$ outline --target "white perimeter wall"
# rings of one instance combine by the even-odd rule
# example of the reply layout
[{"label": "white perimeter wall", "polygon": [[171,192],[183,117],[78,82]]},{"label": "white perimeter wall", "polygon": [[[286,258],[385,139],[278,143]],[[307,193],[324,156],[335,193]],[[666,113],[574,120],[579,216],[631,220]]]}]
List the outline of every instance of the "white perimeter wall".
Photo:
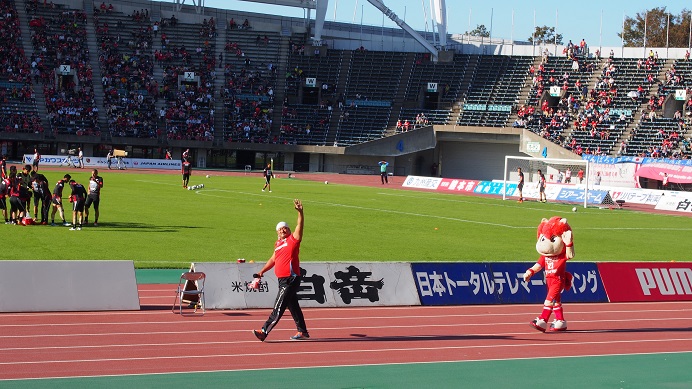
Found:
[{"label": "white perimeter wall", "polygon": [[139,310],[140,308],[133,261],[30,261],[0,261],[0,273],[3,279],[0,285],[0,312],[76,311],[125,310]]}]

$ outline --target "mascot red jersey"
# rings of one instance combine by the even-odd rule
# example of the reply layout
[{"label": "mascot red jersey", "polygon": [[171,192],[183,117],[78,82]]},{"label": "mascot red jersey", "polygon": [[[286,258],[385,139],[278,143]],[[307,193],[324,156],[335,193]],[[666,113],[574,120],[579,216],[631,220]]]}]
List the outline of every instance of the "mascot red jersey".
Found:
[{"label": "mascot red jersey", "polygon": [[[530,325],[537,330],[543,332],[547,330],[554,331],[566,331],[567,323],[564,318],[561,301],[561,294],[563,290],[569,290],[572,285],[572,275],[566,271],[566,261],[574,257],[574,251],[572,231],[566,219],[555,216],[548,220],[544,218],[538,226],[536,249],[540,255],[537,263],[527,270],[524,275],[524,281],[528,281],[534,274],[544,269],[546,284],[548,290],[541,315],[532,321]],[[554,311],[555,319],[548,329],[547,322]]]}]

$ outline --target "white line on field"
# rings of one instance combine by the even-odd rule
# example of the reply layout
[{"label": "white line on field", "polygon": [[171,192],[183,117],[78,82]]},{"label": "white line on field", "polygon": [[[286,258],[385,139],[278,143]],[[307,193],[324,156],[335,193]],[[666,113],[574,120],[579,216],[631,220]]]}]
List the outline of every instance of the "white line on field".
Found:
[{"label": "white line on field", "polygon": [[[401,211],[351,205],[317,201],[311,201],[314,203],[324,205],[369,211],[373,211],[403,215],[429,218],[475,224],[509,228],[522,228],[536,228],[535,226],[527,227],[520,227],[503,224],[456,218]],[[238,191],[234,191],[222,189],[206,189],[204,190],[197,191],[197,194],[213,197],[218,197],[223,198],[223,196],[218,196],[208,193],[212,191],[234,193],[246,195],[268,197],[260,194]],[[169,183],[162,183],[150,181],[140,180],[142,182],[169,185],[176,185]],[[277,196],[272,196],[273,199],[292,199],[292,198]]]},{"label": "white line on field", "polygon": [[[372,211],[427,218],[483,225],[513,229],[535,229],[537,225],[523,226],[515,226],[504,224],[465,219],[403,211],[343,204],[318,201],[311,201],[312,203],[336,207],[341,207],[361,210]],[[611,231],[615,230],[628,231],[640,230],[643,231],[653,230],[676,231],[692,231],[692,228],[643,227],[580,227],[580,230],[606,230]],[[196,194],[212,197],[222,198],[226,197],[209,193],[214,191],[239,194],[260,197],[268,199],[294,199],[291,197],[273,196],[269,197],[263,194],[222,189],[211,189],[206,188],[199,190],[195,190]],[[477,202],[432,198],[438,201],[449,201],[472,204],[482,204]],[[414,199],[418,197],[399,194],[394,194],[379,192],[378,195],[383,195],[405,197]],[[176,184],[159,182],[144,180],[137,181],[148,183],[175,186]],[[509,205],[489,204],[483,203],[483,205],[492,206],[513,207]],[[546,212],[545,208],[530,208]],[[554,210],[551,212],[560,212]]]}]

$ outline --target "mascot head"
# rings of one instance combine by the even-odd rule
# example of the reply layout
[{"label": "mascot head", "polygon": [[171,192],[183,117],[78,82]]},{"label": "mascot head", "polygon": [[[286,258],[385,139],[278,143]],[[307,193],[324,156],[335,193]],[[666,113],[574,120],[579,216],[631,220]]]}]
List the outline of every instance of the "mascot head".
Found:
[{"label": "mascot head", "polygon": [[538,226],[536,249],[538,253],[544,256],[556,256],[565,253],[568,259],[574,258],[574,250],[572,238],[572,231],[566,219],[555,216],[548,220],[544,218]]}]

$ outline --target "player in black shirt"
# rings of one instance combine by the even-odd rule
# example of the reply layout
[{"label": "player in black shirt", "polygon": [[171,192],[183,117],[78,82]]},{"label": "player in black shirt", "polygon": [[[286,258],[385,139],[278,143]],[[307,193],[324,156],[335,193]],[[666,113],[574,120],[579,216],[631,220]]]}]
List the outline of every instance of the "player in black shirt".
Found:
[{"label": "player in black shirt", "polygon": [[0,180],[0,209],[2,212],[5,222],[5,224],[9,224],[9,220],[8,217],[6,197],[9,196],[10,186],[11,184],[9,178],[2,177]]},{"label": "player in black shirt", "polygon": [[183,188],[187,188],[191,174],[192,167],[190,162],[186,159],[183,159],[182,164],[181,170],[182,174],[182,178]]},{"label": "player in black shirt", "polygon": [[85,187],[81,184],[72,179],[69,181],[69,185],[72,190],[70,201],[73,205],[73,224],[70,230],[81,230],[82,223],[85,203],[87,194]]},{"label": "player in black shirt", "polygon": [[0,161],[0,179],[1,177],[3,179],[8,178],[7,169],[7,164],[6,166],[7,160],[7,156],[5,155],[3,155],[1,160]]},{"label": "player in black shirt", "polygon": [[271,183],[270,185],[271,180],[274,176],[272,171],[271,168],[271,164],[268,164],[266,168],[263,171],[263,175],[265,179],[265,184],[263,188],[262,187],[262,192],[263,192],[268,188],[270,193],[271,191],[272,193],[271,188]]},{"label": "player in black shirt", "polygon": [[68,174],[66,174],[63,179],[62,179],[57,182],[53,191],[52,199],[52,203],[53,209],[51,215],[51,225],[55,227],[54,218],[57,210],[59,213],[63,223],[64,226],[68,226],[71,224],[65,221],[64,210],[62,203],[62,197],[64,186],[71,180],[71,176]]},{"label": "player in black shirt", "polygon": [[37,219],[37,214],[39,202],[41,203],[41,224],[47,224],[48,216],[48,212],[51,202],[51,194],[47,178],[43,174],[39,174],[35,170],[31,172],[32,180],[31,184],[34,195],[34,219]]}]

